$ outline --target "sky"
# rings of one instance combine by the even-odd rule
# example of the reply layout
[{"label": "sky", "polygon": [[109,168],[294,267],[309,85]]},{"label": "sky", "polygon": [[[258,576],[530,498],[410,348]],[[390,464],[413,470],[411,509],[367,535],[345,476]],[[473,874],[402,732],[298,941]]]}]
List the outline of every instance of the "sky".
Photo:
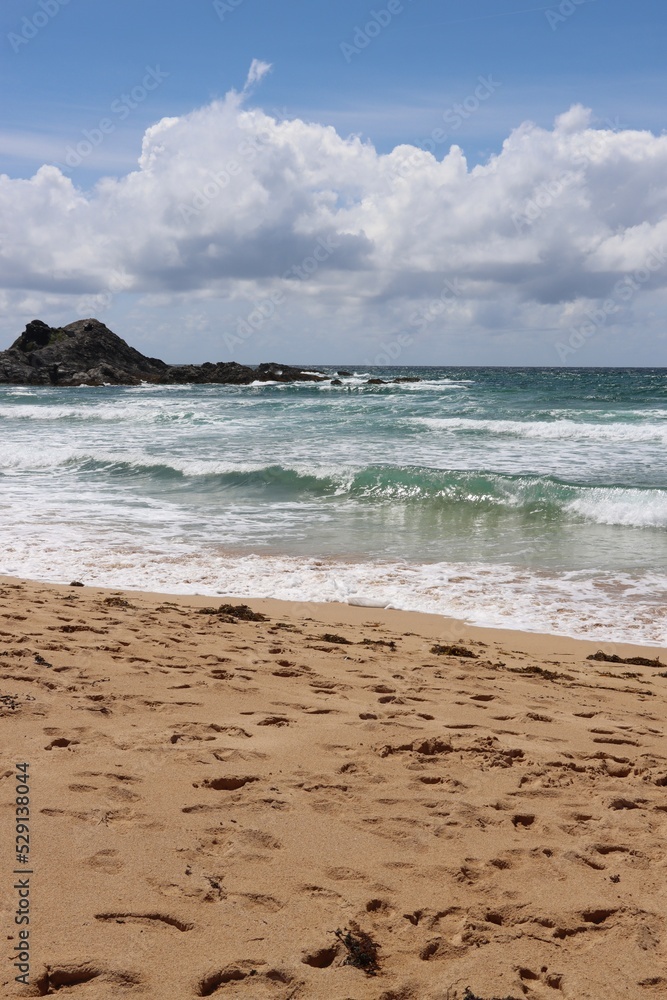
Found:
[{"label": "sky", "polygon": [[56,326],[94,315],[140,350],[168,361],[278,361],[315,364],[667,365],[667,148],[664,56],[667,16],[664,0],[404,0],[97,0],[4,0],[0,10],[2,113],[0,120],[0,349],[7,347],[34,317]]}]

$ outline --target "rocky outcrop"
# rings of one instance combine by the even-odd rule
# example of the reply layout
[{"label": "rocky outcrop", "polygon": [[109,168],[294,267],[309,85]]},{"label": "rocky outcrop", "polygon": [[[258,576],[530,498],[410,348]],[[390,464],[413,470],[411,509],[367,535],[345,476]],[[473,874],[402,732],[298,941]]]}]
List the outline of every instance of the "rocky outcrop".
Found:
[{"label": "rocky outcrop", "polygon": [[201,384],[210,383],[246,385],[256,381],[264,382],[273,381],[281,382],[304,381],[312,381],[317,382],[326,380],[326,376],[285,365],[274,363],[262,363],[256,369],[233,362],[219,362],[215,364],[209,362],[199,365],[169,366],[166,374],[157,381],[163,384]]},{"label": "rocky outcrop", "polygon": [[256,381],[323,381],[326,376],[275,363],[266,363],[254,368],[233,362],[206,363],[199,365],[171,365],[157,359],[144,356],[96,319],[79,320],[62,328],[53,328],[39,320],[32,321],[8,350],[0,353],[0,384],[59,386],[137,385],[145,382],[157,384],[221,384],[246,385]]}]

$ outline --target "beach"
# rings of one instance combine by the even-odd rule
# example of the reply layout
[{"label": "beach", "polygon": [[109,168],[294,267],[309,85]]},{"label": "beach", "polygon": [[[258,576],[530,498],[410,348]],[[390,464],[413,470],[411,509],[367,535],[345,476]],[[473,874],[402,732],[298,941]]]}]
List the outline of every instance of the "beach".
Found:
[{"label": "beach", "polygon": [[[329,1000],[442,1000],[563,997],[582,1000],[667,996],[664,869],[667,757],[664,747],[667,657],[665,649],[476,627],[437,615],[347,605],[151,593],[32,582],[4,576],[0,582],[2,769],[3,996],[71,995],[80,999],[143,995],[168,1000],[202,996]],[[14,863],[16,789],[29,784],[29,860]],[[29,950],[29,985],[16,984],[10,953]],[[30,924],[15,926],[19,888],[29,881]],[[608,656],[662,661],[659,666],[587,659],[600,650]]]},{"label": "beach", "polygon": [[0,142],[0,927],[0,1000],[53,996],[90,1000],[667,1000],[667,132],[663,105],[665,5],[563,0],[544,5],[491,0],[442,4],[386,0],[370,11],[358,3],[80,3],[4,3],[6,111]]}]

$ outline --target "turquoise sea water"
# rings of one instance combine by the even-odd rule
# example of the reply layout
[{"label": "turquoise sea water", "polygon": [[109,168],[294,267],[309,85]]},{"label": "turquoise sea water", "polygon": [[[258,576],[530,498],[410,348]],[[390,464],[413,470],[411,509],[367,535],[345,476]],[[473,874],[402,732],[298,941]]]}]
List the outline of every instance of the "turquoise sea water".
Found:
[{"label": "turquoise sea water", "polygon": [[[0,572],[43,579],[180,592],[279,597],[294,600],[339,600],[442,612],[478,623],[656,643],[667,642],[667,370],[613,369],[386,368],[357,371],[341,385],[319,384],[69,389],[0,388]],[[421,382],[370,387],[366,377],[420,376]]]}]

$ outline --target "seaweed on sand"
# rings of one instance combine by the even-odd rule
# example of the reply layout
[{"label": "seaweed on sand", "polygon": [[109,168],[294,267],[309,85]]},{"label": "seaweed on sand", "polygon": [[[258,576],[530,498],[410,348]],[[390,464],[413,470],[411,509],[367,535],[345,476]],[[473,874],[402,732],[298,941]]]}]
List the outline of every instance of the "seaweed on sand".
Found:
[{"label": "seaweed on sand", "polygon": [[379,971],[379,963],[377,954],[379,946],[369,935],[358,927],[355,923],[351,923],[351,929],[342,930],[338,929],[333,933],[348,951],[343,964],[350,965],[363,971],[368,975],[373,976]]},{"label": "seaweed on sand", "polygon": [[586,659],[603,662],[636,665],[655,667],[661,667],[665,666],[658,657],[654,659],[638,656],[623,658],[616,654],[609,654],[599,649],[595,654],[588,655]]},{"label": "seaweed on sand", "polygon": [[432,654],[439,655],[454,656],[472,658],[478,658],[477,654],[476,654],[466,647],[457,645],[444,645],[436,644],[430,650]]},{"label": "seaweed on sand", "polygon": [[553,681],[559,680],[568,681],[574,680],[573,676],[565,673],[560,673],[537,666],[527,666],[518,668],[508,668],[510,672],[518,674],[531,675],[538,676],[546,680]]},{"label": "seaweed on sand", "polygon": [[361,644],[372,647],[378,647],[383,646],[388,648],[393,651],[395,651],[397,647],[396,642],[392,640],[374,639],[364,638]]},{"label": "seaweed on sand", "polygon": [[269,620],[267,616],[259,612],[255,612],[248,606],[243,604],[239,605],[226,604],[222,604],[217,608],[201,608],[198,613],[203,614],[220,616],[226,621],[265,621]]},{"label": "seaweed on sand", "polygon": [[351,640],[333,633],[326,633],[319,637],[323,641],[333,644],[349,645],[354,644]]}]

